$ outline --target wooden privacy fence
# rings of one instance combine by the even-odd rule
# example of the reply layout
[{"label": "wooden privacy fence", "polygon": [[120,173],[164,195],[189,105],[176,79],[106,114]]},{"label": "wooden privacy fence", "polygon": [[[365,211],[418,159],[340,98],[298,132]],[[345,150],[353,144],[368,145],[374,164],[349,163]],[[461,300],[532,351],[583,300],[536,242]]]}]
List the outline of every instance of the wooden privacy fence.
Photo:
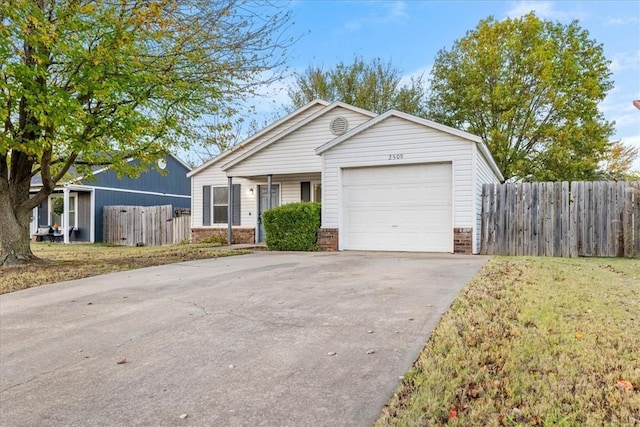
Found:
[{"label": "wooden privacy fence", "polygon": [[171,204],[160,206],[104,206],[104,230],[103,234],[104,242],[113,245],[142,246],[158,246],[179,243],[190,237],[190,216],[177,208],[176,212],[181,216],[174,217]]},{"label": "wooden privacy fence", "polygon": [[481,228],[481,254],[500,255],[520,255],[570,257],[583,256],[640,258],[640,182],[535,182],[512,184],[488,184],[483,186]]}]

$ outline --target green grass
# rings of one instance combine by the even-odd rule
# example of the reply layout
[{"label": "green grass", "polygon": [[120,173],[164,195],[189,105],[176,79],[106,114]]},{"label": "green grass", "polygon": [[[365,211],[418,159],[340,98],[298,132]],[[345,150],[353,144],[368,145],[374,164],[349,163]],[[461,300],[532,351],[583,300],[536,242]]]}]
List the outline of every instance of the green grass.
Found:
[{"label": "green grass", "polygon": [[244,254],[253,252],[246,250],[221,250],[215,244],[187,244],[153,247],[110,246],[99,244],[75,244],[67,245],[52,243],[32,243],[32,252],[44,262],[36,262],[14,267],[8,267],[0,268],[0,294],[57,282],[99,275],[107,273],[192,260]]},{"label": "green grass", "polygon": [[640,259],[496,258],[491,260],[454,303],[444,316],[419,357],[377,422],[377,426],[435,426],[439,425],[492,426],[538,425],[545,426],[640,426]]}]

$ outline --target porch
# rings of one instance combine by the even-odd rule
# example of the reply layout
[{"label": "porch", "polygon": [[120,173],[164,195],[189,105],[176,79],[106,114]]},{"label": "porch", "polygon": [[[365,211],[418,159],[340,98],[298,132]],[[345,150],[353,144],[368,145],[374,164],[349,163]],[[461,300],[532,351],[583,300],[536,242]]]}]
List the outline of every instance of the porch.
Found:
[{"label": "porch", "polygon": [[217,242],[229,244],[248,244],[261,243],[265,241],[264,230],[262,226],[262,213],[267,210],[284,204],[304,201],[313,202],[320,202],[322,194],[321,177],[320,171],[309,173],[283,174],[264,174],[249,176],[227,176],[227,186],[203,185],[201,227],[192,227],[192,241],[201,242],[208,239]]}]

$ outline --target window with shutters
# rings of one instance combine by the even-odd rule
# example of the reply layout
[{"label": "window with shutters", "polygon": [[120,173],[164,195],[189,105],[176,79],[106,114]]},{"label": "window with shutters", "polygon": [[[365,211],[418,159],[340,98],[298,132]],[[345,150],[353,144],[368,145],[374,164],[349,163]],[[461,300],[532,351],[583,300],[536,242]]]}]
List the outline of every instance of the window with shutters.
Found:
[{"label": "window with shutters", "polygon": [[[227,186],[221,187],[203,186],[203,225],[224,224],[228,224],[228,213],[229,191]],[[232,225],[240,225],[241,215],[241,188],[240,184],[232,184],[232,194],[233,212]]]},{"label": "window with shutters", "polygon": [[213,187],[213,224],[224,224],[228,223],[228,187]]}]

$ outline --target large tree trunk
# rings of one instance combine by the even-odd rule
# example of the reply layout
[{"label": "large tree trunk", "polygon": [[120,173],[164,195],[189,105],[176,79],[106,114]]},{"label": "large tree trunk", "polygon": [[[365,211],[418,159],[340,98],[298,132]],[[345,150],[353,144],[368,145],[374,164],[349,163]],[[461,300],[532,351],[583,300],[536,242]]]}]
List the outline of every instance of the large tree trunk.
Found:
[{"label": "large tree trunk", "polygon": [[37,259],[33,254],[30,247],[30,218],[31,210],[19,209],[13,206],[9,192],[2,191],[0,194],[0,246],[1,250],[0,261],[0,266],[10,266]]},{"label": "large tree trunk", "polygon": [[30,193],[32,169],[34,160],[24,153],[17,150],[12,150],[10,158],[0,154],[0,267],[9,266],[39,259],[33,255],[30,246],[30,219],[33,208],[45,200],[54,189],[50,179],[44,181],[41,189],[31,198]]}]

